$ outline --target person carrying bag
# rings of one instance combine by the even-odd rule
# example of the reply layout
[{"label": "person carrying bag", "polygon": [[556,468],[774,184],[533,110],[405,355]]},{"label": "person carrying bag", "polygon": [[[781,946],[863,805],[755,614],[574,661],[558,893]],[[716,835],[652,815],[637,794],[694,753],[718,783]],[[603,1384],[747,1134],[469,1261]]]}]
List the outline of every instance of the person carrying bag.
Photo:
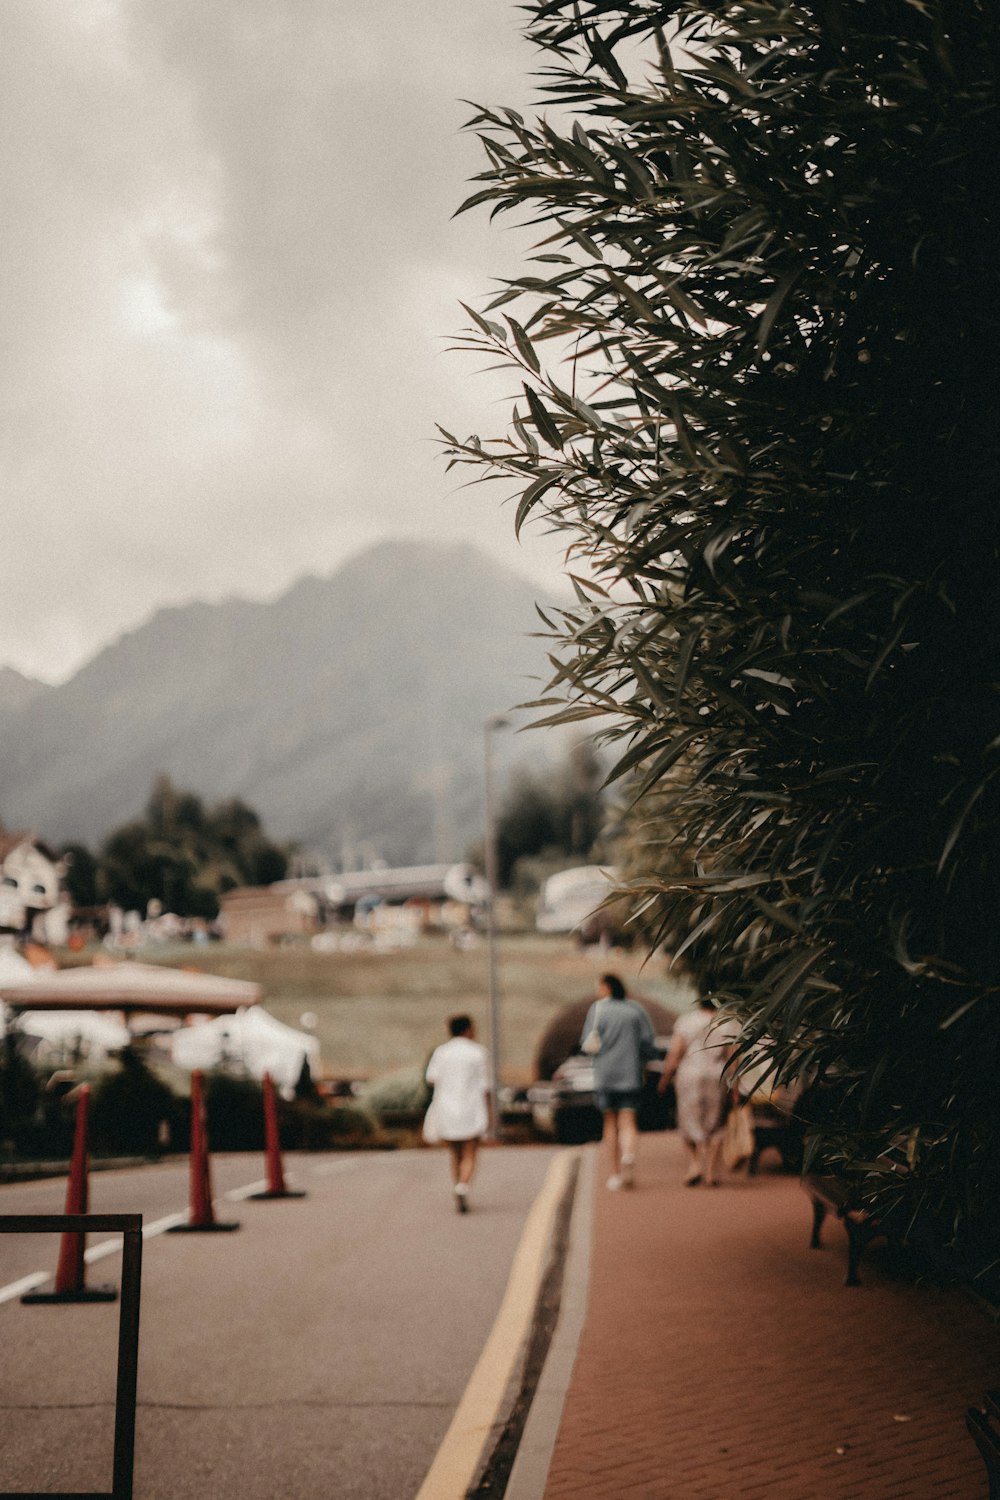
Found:
[{"label": "person carrying bag", "polygon": [[608,1189],[631,1188],[634,1184],[637,1131],[637,1112],[641,1097],[645,1065],[656,1054],[652,1023],[642,1006],[628,997],[618,975],[606,974],[598,982],[598,998],[590,1007],[581,1035],[580,1050],[594,1059],[594,1102],[603,1115],[603,1139],[607,1146],[612,1170],[607,1182]]},{"label": "person carrying bag", "polygon": [[731,1171],[736,1171],[751,1159],[756,1145],[753,1110],[753,1106],[737,1095],[732,1104],[726,1121],[722,1147],[722,1157],[725,1167]]}]

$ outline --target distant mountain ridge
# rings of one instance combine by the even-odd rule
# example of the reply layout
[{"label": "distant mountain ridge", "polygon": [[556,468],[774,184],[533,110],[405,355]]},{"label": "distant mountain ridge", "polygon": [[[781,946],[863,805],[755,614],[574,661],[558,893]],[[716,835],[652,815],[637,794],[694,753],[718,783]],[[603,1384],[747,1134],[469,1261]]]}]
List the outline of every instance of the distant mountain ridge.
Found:
[{"label": "distant mountain ridge", "polygon": [[30,678],[8,666],[1,666],[0,671],[0,713],[18,712],[40,695],[50,690],[49,685],[36,679]]},{"label": "distant mountain ridge", "polygon": [[[269,833],[348,860],[376,855],[393,863],[459,857],[481,830],[483,720],[532,695],[548,669],[541,643],[528,638],[537,623],[534,586],[470,547],[389,541],[360,554],[328,578],[304,577],[272,604],[238,600],[165,609],[100,653],[68,681],[8,706],[0,681],[0,817],[11,826],[32,827],[49,840],[95,842],[142,808],[157,771],[210,799],[237,794],[259,810]],[[519,756],[543,757],[551,737],[528,735],[517,740]]]}]

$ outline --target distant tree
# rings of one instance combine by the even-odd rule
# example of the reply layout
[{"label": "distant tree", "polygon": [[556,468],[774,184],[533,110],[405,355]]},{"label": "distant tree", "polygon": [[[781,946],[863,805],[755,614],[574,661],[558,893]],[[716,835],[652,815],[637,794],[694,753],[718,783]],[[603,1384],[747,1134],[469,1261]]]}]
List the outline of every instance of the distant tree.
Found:
[{"label": "distant tree", "polygon": [[275,844],[264,835],[259,815],[242,800],[234,798],[216,804],[208,810],[205,824],[206,836],[220,850],[226,852],[239,884],[264,885],[284,878],[288,867],[289,851]]},{"label": "distant tree", "polygon": [[159,901],[165,909],[189,915],[189,897],[199,864],[177,835],[154,831],[145,820],[138,820],[121,826],[104,841],[99,858],[101,884],[108,898],[124,908],[145,911],[151,899]]},{"label": "distant tree", "polygon": [[177,789],[167,775],[156,777],[143,817],[126,824],[107,836],[97,861],[97,884],[104,896],[127,908],[145,911],[152,899],[181,916],[199,916],[211,919],[218,913],[218,897],[223,891],[244,885],[268,884],[285,876],[289,852],[266,837],[258,813],[238,799],[228,799],[209,807],[193,792]]},{"label": "distant tree", "polygon": [[261,825],[259,817],[255,811],[237,797],[218,803],[211,809],[208,818],[208,826],[215,841],[221,846],[237,851],[261,834]]},{"label": "distant tree", "polygon": [[580,740],[571,749],[559,778],[558,790],[559,808],[559,841],[570,856],[586,857],[591,853],[601,834],[605,815],[603,789],[605,770],[591,740]]},{"label": "distant tree", "polygon": [[521,770],[512,779],[496,825],[497,877],[502,888],[509,886],[513,871],[519,859],[557,848],[557,810],[551,790],[532,773]]},{"label": "distant tree", "polygon": [[194,793],[186,792],[177,794],[174,810],[175,828],[186,830],[193,834],[202,834],[206,828],[206,815],[203,800]]},{"label": "distant tree", "polygon": [[591,743],[582,740],[572,747],[564,763],[543,775],[522,769],[515,773],[505,795],[497,821],[498,876],[501,887],[508,888],[519,860],[546,854],[561,862],[574,859],[585,862],[591,856],[602,829],[604,814],[601,763]]},{"label": "distant tree", "polygon": [[166,773],[160,773],[154,779],[150,794],[146,804],[144,822],[151,834],[163,837],[172,837],[177,831],[177,813],[178,794],[171,778]]},{"label": "distant tree", "polygon": [[272,843],[262,837],[259,842],[248,850],[246,856],[247,883],[259,885],[269,884],[285,878],[288,866],[288,853],[285,849]]},{"label": "distant tree", "polygon": [[64,883],[74,907],[85,908],[97,906],[102,899],[99,885],[99,871],[98,862],[94,855],[84,844],[70,842],[61,849],[60,856],[65,863]]}]

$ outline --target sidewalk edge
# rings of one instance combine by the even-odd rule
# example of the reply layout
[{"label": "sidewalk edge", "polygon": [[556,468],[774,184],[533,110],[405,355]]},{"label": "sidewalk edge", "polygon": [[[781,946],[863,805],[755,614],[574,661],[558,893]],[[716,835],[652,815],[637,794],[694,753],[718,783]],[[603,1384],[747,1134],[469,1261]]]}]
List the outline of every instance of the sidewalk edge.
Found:
[{"label": "sidewalk edge", "polygon": [[583,1151],[579,1179],[570,1225],[570,1240],[566,1260],[558,1320],[504,1494],[504,1500],[542,1500],[587,1312],[591,1264],[596,1148]]}]

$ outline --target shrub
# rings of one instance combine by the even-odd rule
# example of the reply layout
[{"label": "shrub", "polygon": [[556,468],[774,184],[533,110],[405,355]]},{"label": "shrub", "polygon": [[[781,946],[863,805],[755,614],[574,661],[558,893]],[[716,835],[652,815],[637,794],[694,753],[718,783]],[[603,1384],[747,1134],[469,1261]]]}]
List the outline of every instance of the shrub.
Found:
[{"label": "shrub", "polygon": [[320,1150],[371,1143],[377,1134],[377,1123],[368,1111],[355,1105],[332,1105],[306,1100],[282,1101],[279,1107],[279,1125],[282,1145],[289,1149]]},{"label": "shrub", "polygon": [[38,1116],[41,1095],[40,1082],[34,1068],[24,1052],[23,1036],[15,1021],[11,1020],[7,1024],[0,1046],[0,1140],[13,1140],[16,1146]]},{"label": "shrub", "polygon": [[91,1113],[92,1140],[95,1145],[110,1151],[134,1154],[155,1154],[160,1150],[160,1122],[175,1122],[179,1108],[173,1092],[131,1047],[122,1050],[119,1066],[99,1080],[94,1089]]},{"label": "shrub", "polygon": [[[259,1082],[249,1076],[216,1071],[206,1077],[206,1102],[210,1143],[214,1150],[263,1152],[265,1145],[263,1090]],[[314,1097],[286,1099],[278,1097],[279,1140],[283,1150],[322,1150],[369,1141],[376,1133],[376,1122],[366,1110],[350,1105],[331,1106]]]},{"label": "shrub", "polygon": [[261,1151],[264,1146],[263,1091],[259,1082],[247,1075],[235,1074],[219,1070],[208,1073],[205,1080],[205,1101],[210,1145],[215,1151]]},{"label": "shrub", "polygon": [[364,1107],[378,1117],[391,1113],[423,1110],[430,1099],[430,1092],[424,1077],[425,1067],[411,1067],[386,1074],[372,1081],[366,1089],[362,1097]]},{"label": "shrub", "polygon": [[489,157],[472,200],[527,217],[541,237],[530,270],[499,291],[464,342],[512,369],[521,391],[507,431],[490,440],[447,438],[451,458],[519,490],[516,524],[541,516],[578,561],[577,604],[547,618],[559,669],[547,700],[557,722],[603,717],[622,777],[636,777],[634,895],[656,938],[679,940],[704,986],[721,990],[743,1016],[745,1048],[766,1047],[782,1080],[808,1070],[831,1084],[826,1150],[877,1199],[911,1194],[945,1223],[995,1221],[1000,1194],[1000,1045],[996,977],[1000,963],[1000,716],[997,709],[1000,410],[997,262],[992,209],[998,138],[997,9],[983,0],[841,0],[835,4],[629,0],[527,0],[530,36],[545,52],[546,118],[487,108],[473,122]]}]

